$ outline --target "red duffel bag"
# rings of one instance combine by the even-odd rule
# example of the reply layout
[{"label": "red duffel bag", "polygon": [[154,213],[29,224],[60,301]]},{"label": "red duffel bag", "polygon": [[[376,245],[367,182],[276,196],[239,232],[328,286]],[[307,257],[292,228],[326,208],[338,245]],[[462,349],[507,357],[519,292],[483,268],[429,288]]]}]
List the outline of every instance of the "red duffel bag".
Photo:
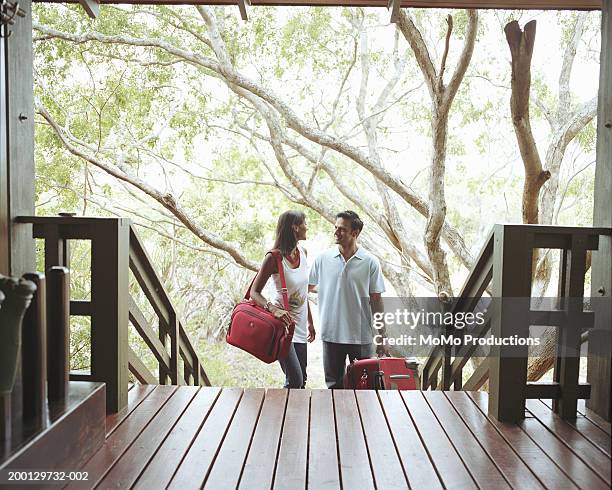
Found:
[{"label": "red duffel bag", "polygon": [[381,358],[377,358],[358,360],[353,361],[347,368],[343,381],[343,387],[349,389],[382,389],[415,390],[419,388],[418,379],[418,364],[416,361],[404,358],[386,357]]},{"label": "red duffel bag", "polygon": [[[226,337],[228,343],[249,353],[266,363],[271,363],[277,360],[286,358],[291,346],[294,330],[294,325],[287,326],[283,321],[275,317],[272,313],[256,304],[250,297],[250,293],[254,278],[242,301],[233,309],[230,325]],[[284,309],[289,311],[288,297],[284,272],[282,262],[282,257],[279,250],[269,251],[276,259],[281,282],[282,294]]]}]

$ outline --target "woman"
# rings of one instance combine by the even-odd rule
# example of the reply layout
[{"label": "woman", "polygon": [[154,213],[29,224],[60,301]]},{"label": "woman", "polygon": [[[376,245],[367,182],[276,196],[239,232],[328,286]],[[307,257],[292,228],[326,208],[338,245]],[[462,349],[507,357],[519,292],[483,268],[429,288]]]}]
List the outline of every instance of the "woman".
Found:
[{"label": "woman", "polygon": [[[289,311],[284,310],[281,288],[281,283],[276,258],[271,254],[267,254],[253,284],[251,291],[251,297],[258,305],[267,309],[277,318],[281,319],[287,323],[295,322],[295,328],[291,347],[288,357],[279,361],[286,377],[285,388],[304,388],[306,381],[307,349],[307,341],[312,342],[316,335],[308,302],[308,270],[305,250],[298,246],[298,241],[306,239],[306,222],[304,213],[297,211],[286,211],[279,217],[276,232],[274,248],[280,250],[286,283],[289,307]],[[268,300],[260,293],[271,276],[274,286],[274,296]]]}]

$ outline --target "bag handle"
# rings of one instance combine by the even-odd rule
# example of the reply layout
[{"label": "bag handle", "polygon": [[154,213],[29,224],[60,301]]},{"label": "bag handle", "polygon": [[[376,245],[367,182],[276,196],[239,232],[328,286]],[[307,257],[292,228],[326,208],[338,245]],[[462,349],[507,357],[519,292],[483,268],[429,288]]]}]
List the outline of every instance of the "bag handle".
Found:
[{"label": "bag handle", "polygon": [[[265,255],[272,254],[275,258],[277,263],[277,267],[279,272],[281,284],[281,290],[283,301],[284,310],[289,311],[288,295],[288,291],[286,285],[284,270],[282,263],[282,256],[279,250],[275,249],[270,251]],[[252,279],[252,280],[245,294],[244,299],[248,300],[250,298],[250,294],[252,286],[257,275]]]}]

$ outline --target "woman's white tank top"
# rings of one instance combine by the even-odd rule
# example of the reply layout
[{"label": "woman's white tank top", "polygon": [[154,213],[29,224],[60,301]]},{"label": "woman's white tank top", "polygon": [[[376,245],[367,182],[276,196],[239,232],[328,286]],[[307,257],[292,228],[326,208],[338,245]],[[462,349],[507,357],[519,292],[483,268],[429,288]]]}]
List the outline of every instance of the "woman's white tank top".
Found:
[{"label": "woman's white tank top", "polygon": [[[307,321],[308,281],[309,275],[306,254],[303,248],[299,247],[300,253],[300,263],[298,267],[294,269],[291,268],[289,263],[284,256],[282,260],[287,289],[289,308],[289,312],[295,322],[295,329],[293,338],[293,342],[300,343],[307,343]],[[271,276],[274,288],[274,298],[272,302],[276,306],[284,309],[282,297],[280,275],[277,273]]]}]

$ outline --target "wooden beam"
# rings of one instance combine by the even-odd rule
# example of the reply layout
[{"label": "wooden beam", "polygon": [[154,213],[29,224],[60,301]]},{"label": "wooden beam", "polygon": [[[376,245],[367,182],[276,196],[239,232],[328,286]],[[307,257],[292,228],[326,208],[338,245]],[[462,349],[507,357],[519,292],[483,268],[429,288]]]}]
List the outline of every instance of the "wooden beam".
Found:
[{"label": "wooden beam", "polygon": [[248,21],[248,13],[247,9],[251,4],[250,0],[238,0],[238,5],[242,21]]},{"label": "wooden beam", "polygon": [[[591,281],[591,294],[595,311],[595,326],[589,333],[589,353],[587,379],[592,386],[591,397],[586,406],[608,421],[612,421],[611,384],[612,360],[612,310],[611,306],[612,290],[612,280],[610,272],[612,265],[612,236],[601,236],[598,250],[592,254]],[[596,161],[593,222],[594,226],[612,227],[612,216],[610,212],[612,205],[612,48],[612,0],[604,0],[604,9],[602,17],[601,55],[598,108]]]},{"label": "wooden beam", "polygon": [[[513,10],[517,9],[552,10],[602,10],[602,0],[438,0],[401,0],[401,8],[453,8],[462,9],[466,8],[487,9],[506,9]],[[387,7],[387,0],[255,0],[250,3],[255,6],[330,6]],[[236,0],[101,0],[100,4],[136,4],[159,5],[236,5]],[[78,3],[80,0],[33,0],[48,3]]]},{"label": "wooden beam", "polygon": [[387,5],[387,9],[391,11],[390,19],[390,23],[397,23],[399,16],[399,12],[401,4],[401,0],[389,0]]},{"label": "wooden beam", "polygon": [[96,0],[79,0],[79,2],[83,8],[87,13],[89,17],[95,19],[99,14],[100,3]]}]

